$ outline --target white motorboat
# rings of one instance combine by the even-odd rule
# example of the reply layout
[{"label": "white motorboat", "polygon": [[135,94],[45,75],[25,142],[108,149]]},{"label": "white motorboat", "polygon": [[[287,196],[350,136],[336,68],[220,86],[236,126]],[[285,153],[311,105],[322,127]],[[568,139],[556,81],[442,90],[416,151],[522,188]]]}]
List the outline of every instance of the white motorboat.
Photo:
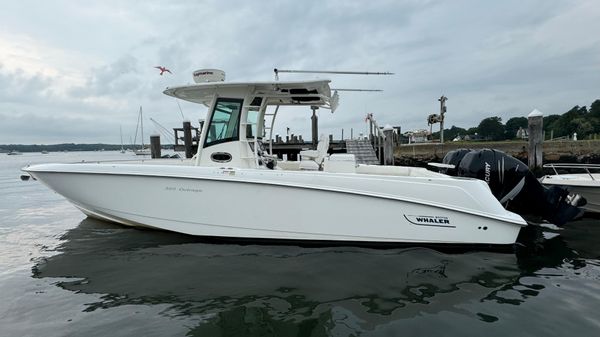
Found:
[{"label": "white motorboat", "polygon": [[133,150],[134,154],[139,155],[146,156],[150,156],[151,154],[151,152],[149,148],[147,148],[143,147],[145,148],[135,149]]},{"label": "white motorboat", "polygon": [[[545,175],[541,180],[542,184],[549,186],[555,185],[565,187],[571,192],[579,194],[586,199],[587,204],[582,206],[586,211],[600,213],[600,165],[590,164],[545,164],[543,168],[550,168],[554,171],[555,175]],[[574,170],[580,173],[565,173],[559,174],[559,170]]]},{"label": "white motorboat", "polygon": [[34,165],[23,169],[63,196],[89,216],[128,225],[156,228],[194,235],[257,240],[267,239],[368,244],[378,243],[458,244],[509,245],[515,242],[521,228],[527,224],[520,215],[505,210],[491,192],[485,182],[477,179],[457,178],[419,168],[390,166],[357,165],[352,154],[327,154],[328,138],[323,137],[316,150],[301,152],[302,160],[297,162],[279,161],[272,153],[270,144],[276,117],[288,106],[314,106],[336,110],[338,99],[336,91],[332,94],[328,80],[290,82],[208,82],[168,88],[163,92],[170,96],[205,105],[209,107],[196,156],[191,160],[159,160],[140,163],[91,163]]}]

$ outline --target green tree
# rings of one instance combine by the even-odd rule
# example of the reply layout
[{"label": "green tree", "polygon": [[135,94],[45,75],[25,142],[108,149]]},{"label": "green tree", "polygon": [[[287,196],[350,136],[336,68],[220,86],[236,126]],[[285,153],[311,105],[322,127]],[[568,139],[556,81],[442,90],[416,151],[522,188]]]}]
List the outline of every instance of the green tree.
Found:
[{"label": "green tree", "polygon": [[554,130],[554,137],[570,136],[577,131],[577,123],[573,123],[571,122],[579,118],[585,118],[588,113],[586,107],[575,106],[560,116],[560,118],[555,121],[549,126],[550,130]]},{"label": "green tree", "polygon": [[517,130],[518,132],[519,128],[527,129],[528,125],[528,119],[525,117],[514,117],[509,119],[506,123],[505,128],[505,135],[506,139],[512,139],[516,138]]},{"label": "green tree", "polygon": [[[594,127],[590,118],[579,117],[570,121],[569,125],[569,129],[573,130],[573,133],[577,133],[579,139],[583,139],[594,131]],[[568,135],[572,136],[572,133]]]},{"label": "green tree", "polygon": [[453,125],[447,132],[448,136],[447,137],[448,140],[451,140],[457,137],[458,136],[464,137],[466,134],[467,130],[463,128],[459,127],[457,127]]},{"label": "green tree", "polygon": [[467,128],[466,133],[468,135],[472,135],[479,134],[479,131],[477,127],[472,127],[468,129]]},{"label": "green tree", "polygon": [[592,133],[600,133],[600,99],[596,99],[590,106],[589,113],[588,111],[589,120],[592,125],[593,128]]},{"label": "green tree", "polygon": [[594,101],[590,106],[589,112],[588,112],[590,117],[595,118],[600,118],[600,99],[598,99]]},{"label": "green tree", "polygon": [[[459,127],[453,125],[452,127],[448,129],[444,129],[444,135],[445,141],[451,141],[459,135],[463,137],[467,134],[467,130],[463,128]],[[433,139],[440,139],[440,132],[438,131],[432,134]]]},{"label": "green tree", "polygon": [[543,119],[543,127],[545,131],[546,131],[548,135],[554,129],[556,122],[560,119],[560,115],[555,114],[555,115],[544,116]]},{"label": "green tree", "polygon": [[486,118],[479,123],[478,129],[482,137],[493,140],[503,140],[505,132],[505,127],[502,123],[500,117],[495,116],[493,117]]}]

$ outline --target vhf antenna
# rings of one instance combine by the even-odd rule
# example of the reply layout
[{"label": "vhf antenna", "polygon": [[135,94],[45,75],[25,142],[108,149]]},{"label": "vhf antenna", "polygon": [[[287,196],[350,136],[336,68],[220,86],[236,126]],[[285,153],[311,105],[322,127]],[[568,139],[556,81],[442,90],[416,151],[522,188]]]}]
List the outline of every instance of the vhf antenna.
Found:
[{"label": "vhf antenna", "polygon": [[394,75],[394,73],[388,72],[369,72],[347,71],[327,71],[305,70],[287,70],[274,68],[275,80],[278,81],[279,79],[278,73],[313,73],[336,74],[340,74],[361,75]]},{"label": "vhf antenna", "polygon": [[339,91],[345,91],[362,92],[383,92],[383,90],[381,89],[349,89],[333,88],[330,90]]}]

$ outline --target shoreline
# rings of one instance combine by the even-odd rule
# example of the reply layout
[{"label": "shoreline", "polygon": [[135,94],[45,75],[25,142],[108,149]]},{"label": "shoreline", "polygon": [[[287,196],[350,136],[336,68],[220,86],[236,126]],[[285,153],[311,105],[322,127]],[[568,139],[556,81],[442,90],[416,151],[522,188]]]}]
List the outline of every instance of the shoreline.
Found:
[{"label": "shoreline", "polygon": [[[448,142],[443,144],[437,143],[429,143],[403,144],[396,147],[394,151],[395,165],[417,166],[426,166],[430,162],[441,162],[447,152],[463,148],[472,149],[493,149],[501,151],[527,163],[528,159],[528,141],[500,141],[498,142]],[[545,141],[543,144],[543,163],[581,163],[600,164],[600,140],[580,140],[576,141]]]}]

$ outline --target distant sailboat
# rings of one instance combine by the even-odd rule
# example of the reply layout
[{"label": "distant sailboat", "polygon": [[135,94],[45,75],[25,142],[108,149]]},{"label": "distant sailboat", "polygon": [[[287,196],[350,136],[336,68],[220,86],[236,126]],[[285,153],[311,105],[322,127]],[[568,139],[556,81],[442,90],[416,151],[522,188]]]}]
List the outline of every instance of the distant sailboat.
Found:
[{"label": "distant sailboat", "polygon": [[[150,155],[150,150],[149,148],[145,148],[144,142],[143,125],[143,118],[142,107],[140,106],[139,114],[138,119],[138,126],[140,127],[141,131],[141,146],[139,149],[135,149],[133,150],[136,155]],[[137,136],[137,127],[136,129],[136,138]]]},{"label": "distant sailboat", "polygon": [[121,148],[120,153],[124,153],[126,152],[123,145],[122,127],[120,125],[120,132]]}]

